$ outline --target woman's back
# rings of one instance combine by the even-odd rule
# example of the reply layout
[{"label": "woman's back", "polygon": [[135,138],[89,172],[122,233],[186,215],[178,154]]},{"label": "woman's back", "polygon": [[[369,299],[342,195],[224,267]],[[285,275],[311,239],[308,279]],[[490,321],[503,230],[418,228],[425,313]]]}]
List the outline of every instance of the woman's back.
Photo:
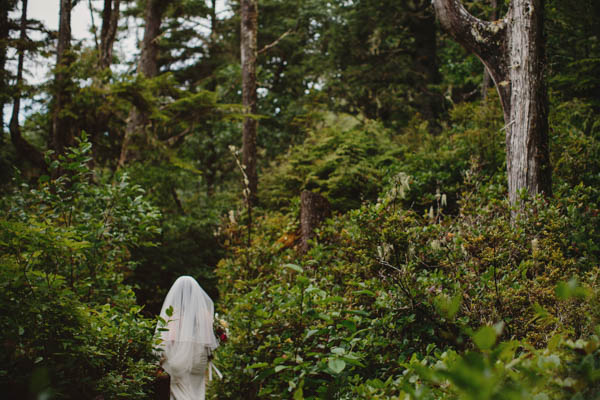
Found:
[{"label": "woman's back", "polygon": [[197,400],[205,398],[206,372],[208,366],[208,356],[218,345],[213,330],[214,305],[210,298],[193,278],[188,276],[183,276],[177,279],[169,291],[163,304],[160,315],[163,320],[167,322],[166,328],[157,327],[157,334],[163,340],[159,346],[163,360],[163,368],[171,376],[171,400]]}]

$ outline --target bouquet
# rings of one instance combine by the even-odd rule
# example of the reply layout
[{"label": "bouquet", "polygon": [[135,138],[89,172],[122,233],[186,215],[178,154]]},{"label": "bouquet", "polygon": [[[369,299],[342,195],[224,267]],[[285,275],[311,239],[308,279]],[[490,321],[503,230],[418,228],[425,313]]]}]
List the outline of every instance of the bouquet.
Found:
[{"label": "bouquet", "polygon": [[214,331],[217,338],[220,344],[226,342],[228,338],[229,334],[229,330],[228,329],[229,325],[226,320],[220,317],[216,312],[214,320]]}]

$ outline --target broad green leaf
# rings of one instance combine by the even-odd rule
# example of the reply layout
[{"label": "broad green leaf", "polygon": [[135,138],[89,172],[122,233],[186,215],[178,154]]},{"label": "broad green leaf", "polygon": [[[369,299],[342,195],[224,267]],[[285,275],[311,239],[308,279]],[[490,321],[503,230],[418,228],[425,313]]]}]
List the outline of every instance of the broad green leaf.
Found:
[{"label": "broad green leaf", "polygon": [[289,366],[283,365],[276,365],[274,369],[275,373],[280,372],[282,370],[289,368]]},{"label": "broad green leaf", "polygon": [[484,326],[477,331],[473,336],[473,340],[477,346],[481,350],[488,350],[492,348],[496,341],[497,336],[496,331],[493,327],[489,326]]},{"label": "broad green leaf", "polygon": [[328,362],[328,366],[334,373],[338,374],[342,372],[345,368],[347,363],[343,360],[339,358],[330,358]]},{"label": "broad green leaf", "polygon": [[293,399],[294,400],[304,400],[303,391],[302,387],[300,387],[294,392]]}]

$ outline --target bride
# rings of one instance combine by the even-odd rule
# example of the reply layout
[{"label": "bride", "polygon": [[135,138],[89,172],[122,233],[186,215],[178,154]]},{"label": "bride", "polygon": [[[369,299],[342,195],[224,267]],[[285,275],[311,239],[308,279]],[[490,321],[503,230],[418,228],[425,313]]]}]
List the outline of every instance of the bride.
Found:
[{"label": "bride", "polygon": [[156,334],[162,340],[158,347],[160,351],[161,360],[163,369],[170,375],[170,400],[205,400],[207,370],[212,367],[209,358],[212,351],[217,348],[218,344],[213,331],[213,321],[214,307],[213,302],[195,279],[189,276],[181,276],[175,282],[167,294],[161,310],[160,317],[167,322],[166,327],[159,323],[156,329]]}]

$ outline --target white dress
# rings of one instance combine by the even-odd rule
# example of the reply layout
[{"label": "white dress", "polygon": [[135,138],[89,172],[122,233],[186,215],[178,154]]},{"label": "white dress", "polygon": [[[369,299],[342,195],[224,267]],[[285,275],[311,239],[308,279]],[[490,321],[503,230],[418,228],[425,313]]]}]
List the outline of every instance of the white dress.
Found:
[{"label": "white dress", "polygon": [[164,301],[156,331],[156,335],[160,338],[161,342],[158,348],[159,355],[164,361],[162,365],[164,369],[170,376],[170,400],[205,400],[207,372],[211,365],[207,357],[218,345],[217,341],[212,328],[213,324],[214,306],[210,298],[193,278],[188,276],[179,277],[169,291]]},{"label": "white dress", "polygon": [[171,400],[204,400],[206,392],[206,379],[208,366],[208,358],[206,349],[203,345],[195,350],[192,368],[189,372],[173,370],[170,376],[170,384]]}]

